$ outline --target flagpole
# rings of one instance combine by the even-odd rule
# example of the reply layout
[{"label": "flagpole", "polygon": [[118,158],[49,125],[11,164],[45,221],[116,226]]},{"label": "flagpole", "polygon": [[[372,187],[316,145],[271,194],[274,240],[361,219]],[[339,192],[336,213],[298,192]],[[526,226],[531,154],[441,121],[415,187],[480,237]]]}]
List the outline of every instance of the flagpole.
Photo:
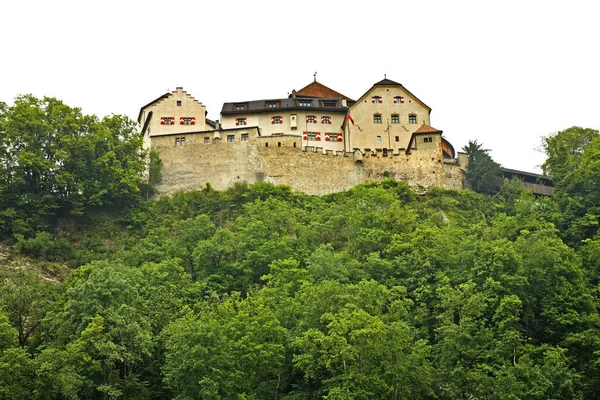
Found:
[{"label": "flagpole", "polygon": [[348,135],[347,133],[348,138],[347,143],[348,141],[348,152],[350,152],[351,148],[350,136],[351,130],[350,123],[348,118],[346,122],[347,123],[348,131]]}]

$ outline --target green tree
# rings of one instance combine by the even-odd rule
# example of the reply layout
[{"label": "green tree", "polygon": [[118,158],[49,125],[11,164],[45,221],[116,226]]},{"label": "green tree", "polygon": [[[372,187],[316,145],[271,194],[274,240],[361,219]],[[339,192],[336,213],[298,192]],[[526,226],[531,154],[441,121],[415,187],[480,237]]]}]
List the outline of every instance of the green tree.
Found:
[{"label": "green tree", "polygon": [[0,103],[0,226],[4,238],[14,233],[30,234],[38,230],[43,230],[52,224],[58,215],[80,214],[88,207],[107,206],[122,207],[137,199],[143,173],[146,167],[146,158],[136,122],[117,114],[100,119],[94,116],[83,115],[80,109],[69,107],[57,99],[47,97],[40,99],[30,95],[16,97],[12,108]]},{"label": "green tree", "polygon": [[0,353],[4,350],[11,347],[15,347],[17,343],[17,332],[15,328],[11,325],[8,318],[0,307]]},{"label": "green tree", "polygon": [[165,332],[166,344],[166,362],[163,369],[165,381],[178,398],[216,399],[227,398],[261,399],[278,397],[279,383],[278,375],[284,360],[284,343],[285,331],[275,317],[273,312],[252,297],[242,300],[235,294],[216,304],[209,304],[197,315],[190,314],[171,324]]},{"label": "green tree", "polygon": [[554,198],[561,211],[557,222],[565,237],[569,242],[578,246],[582,240],[593,237],[598,231],[600,220],[600,160],[600,135],[598,130],[576,127],[572,127],[563,131],[558,132],[543,139],[543,147],[548,157],[542,166],[546,174],[550,176],[554,184]]},{"label": "green tree", "polygon": [[17,331],[18,344],[23,348],[28,345],[38,330],[44,317],[58,297],[61,289],[61,285],[44,279],[39,272],[27,265],[19,265],[15,266],[4,266],[0,271],[0,303],[3,307],[6,315]]},{"label": "green tree", "polygon": [[467,145],[461,149],[467,153],[468,159],[467,173],[466,175],[467,181],[473,190],[480,193],[491,194],[495,194],[499,189],[502,183],[502,174],[500,165],[494,161],[489,154],[489,150],[483,149],[482,145],[474,141],[469,141]]}]

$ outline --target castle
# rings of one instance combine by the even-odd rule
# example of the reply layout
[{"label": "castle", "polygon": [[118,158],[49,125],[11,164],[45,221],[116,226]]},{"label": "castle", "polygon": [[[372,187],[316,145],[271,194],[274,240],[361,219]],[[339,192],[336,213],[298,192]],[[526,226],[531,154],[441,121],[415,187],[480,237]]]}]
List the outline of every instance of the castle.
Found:
[{"label": "castle", "polygon": [[141,108],[138,119],[142,127],[145,147],[157,151],[162,161],[162,181],[157,187],[158,193],[172,193],[179,190],[200,189],[208,183],[215,189],[221,190],[243,181],[253,183],[261,181],[289,185],[292,189],[311,194],[322,194],[345,190],[362,183],[379,181],[386,177],[407,181],[413,187],[458,189],[465,188],[466,154],[456,152],[439,130],[432,127],[430,121],[431,108],[400,84],[386,78],[376,83],[356,101],[315,81],[283,98],[230,102],[223,104],[220,122],[206,119],[206,107],[180,87],[159,97]]}]

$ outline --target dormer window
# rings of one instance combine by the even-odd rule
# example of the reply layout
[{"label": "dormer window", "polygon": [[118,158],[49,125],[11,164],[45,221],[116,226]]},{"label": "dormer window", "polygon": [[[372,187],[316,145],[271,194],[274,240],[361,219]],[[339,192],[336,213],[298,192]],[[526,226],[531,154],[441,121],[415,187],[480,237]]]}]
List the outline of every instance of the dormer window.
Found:
[{"label": "dormer window", "polygon": [[394,99],[394,103],[398,104],[403,103],[404,103],[404,97],[402,96],[395,96]]},{"label": "dormer window", "polygon": [[236,118],[236,126],[248,125],[247,124],[247,119],[245,118]]},{"label": "dormer window", "polygon": [[372,99],[372,103],[382,103],[382,97],[380,96],[373,96]]},{"label": "dormer window", "polygon": [[239,103],[241,104],[235,104],[234,106],[234,110],[237,111],[242,111],[247,109],[247,104],[243,103]]},{"label": "dormer window", "polygon": [[266,103],[266,108],[270,108],[270,109],[274,108],[278,108],[279,106],[279,102],[274,101],[270,101]]},{"label": "dormer window", "polygon": [[312,100],[299,100],[298,103],[299,106],[302,107],[311,107]]},{"label": "dormer window", "polygon": [[323,107],[334,108],[338,107],[337,106],[337,101],[335,101],[325,100],[327,101],[323,101]]}]

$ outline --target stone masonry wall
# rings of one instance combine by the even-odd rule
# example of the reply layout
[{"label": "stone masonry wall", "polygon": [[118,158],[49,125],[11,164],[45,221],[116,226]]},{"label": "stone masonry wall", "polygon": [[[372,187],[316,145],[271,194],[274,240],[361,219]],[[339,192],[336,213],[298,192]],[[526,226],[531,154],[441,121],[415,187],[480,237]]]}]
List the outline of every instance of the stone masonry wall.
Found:
[{"label": "stone masonry wall", "polygon": [[[220,131],[221,139],[214,140],[215,131],[199,133],[163,136],[152,139],[152,147],[159,152],[163,163],[162,182],[157,188],[160,193],[170,194],[180,190],[202,189],[208,182],[216,190],[223,190],[231,186],[237,181],[252,183],[263,181],[279,184],[289,185],[292,189],[311,194],[322,194],[346,190],[362,183],[381,181],[386,175],[406,182],[415,187],[440,187],[450,189],[463,189],[463,173],[458,160],[446,161],[441,156],[441,140],[436,140],[436,145],[413,151],[408,155],[403,151],[385,154],[381,151],[356,151],[352,153],[325,151],[320,147],[303,147],[302,138],[291,136],[271,137],[258,137],[255,128],[235,129],[235,141],[229,143],[225,139],[232,131]],[[174,146],[175,137],[185,137],[185,146]],[[241,134],[248,134],[248,141],[240,141]],[[207,136],[211,143],[204,143]]]}]

